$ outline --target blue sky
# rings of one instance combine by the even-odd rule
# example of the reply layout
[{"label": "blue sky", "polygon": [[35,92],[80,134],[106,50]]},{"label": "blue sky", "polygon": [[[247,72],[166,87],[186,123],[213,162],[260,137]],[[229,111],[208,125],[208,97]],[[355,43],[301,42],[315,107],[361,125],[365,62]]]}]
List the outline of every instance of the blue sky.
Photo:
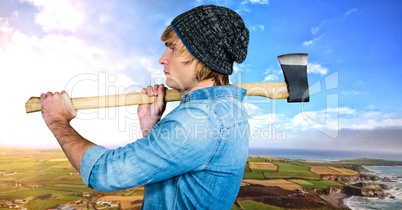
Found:
[{"label": "blue sky", "polygon": [[[272,100],[250,97],[244,101],[252,117],[250,121],[252,132],[250,148],[264,148],[331,149],[401,152],[402,144],[402,102],[398,92],[402,89],[401,80],[402,38],[401,15],[402,1],[396,0],[340,0],[334,1],[312,0],[254,0],[232,1],[226,0],[204,1],[137,1],[121,0],[117,1],[39,0],[1,0],[0,5],[0,90],[3,97],[0,112],[1,118],[0,147],[13,147],[57,148],[58,144],[46,127],[39,113],[26,114],[24,108],[25,101],[32,96],[38,96],[41,92],[65,90],[73,97],[123,93],[135,91],[150,84],[165,82],[158,60],[165,49],[159,37],[171,20],[179,14],[201,4],[215,4],[231,8],[241,15],[250,31],[249,53],[245,62],[235,66],[231,83],[283,81],[282,73],[277,59],[278,55],[298,52],[309,53],[308,73],[311,96],[310,103],[287,104],[285,100]],[[108,109],[81,111],[72,123],[83,136],[99,144],[111,147],[122,146],[140,137],[135,106]],[[172,110],[178,103],[169,103],[167,111]]]}]

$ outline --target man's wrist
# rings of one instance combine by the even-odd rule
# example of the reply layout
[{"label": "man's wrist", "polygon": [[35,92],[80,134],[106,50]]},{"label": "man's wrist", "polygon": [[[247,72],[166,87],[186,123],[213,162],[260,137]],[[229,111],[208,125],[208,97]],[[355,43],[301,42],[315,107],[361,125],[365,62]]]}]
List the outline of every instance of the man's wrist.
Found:
[{"label": "man's wrist", "polygon": [[51,121],[47,123],[48,128],[52,131],[55,130],[59,130],[67,127],[71,125],[70,124],[68,121],[56,120],[58,121]]}]

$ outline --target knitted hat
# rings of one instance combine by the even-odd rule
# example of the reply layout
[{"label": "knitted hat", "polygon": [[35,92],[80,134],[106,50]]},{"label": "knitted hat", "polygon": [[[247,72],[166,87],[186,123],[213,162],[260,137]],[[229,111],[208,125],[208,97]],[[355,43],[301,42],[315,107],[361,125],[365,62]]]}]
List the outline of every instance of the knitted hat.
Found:
[{"label": "knitted hat", "polygon": [[224,7],[212,5],[203,5],[190,10],[178,16],[172,21],[171,25],[175,32],[192,55],[210,68],[220,73],[229,75],[232,74],[233,66],[233,62],[242,63],[246,58],[249,39],[249,32],[240,16],[232,10]]}]

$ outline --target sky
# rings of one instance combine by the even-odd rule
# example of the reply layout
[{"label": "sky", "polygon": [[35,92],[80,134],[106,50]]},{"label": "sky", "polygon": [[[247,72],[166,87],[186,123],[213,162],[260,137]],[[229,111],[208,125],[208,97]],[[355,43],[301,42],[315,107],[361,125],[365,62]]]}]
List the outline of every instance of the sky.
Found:
[{"label": "sky", "polygon": [[[222,0],[205,0],[187,1],[183,0],[145,1],[122,0],[108,1],[80,0],[0,0],[0,89],[1,93],[0,114],[0,147],[60,148],[43,121],[40,112],[25,114],[25,102],[32,96],[39,96],[42,92],[66,90],[71,97],[78,97],[135,92],[146,86],[165,82],[162,66],[157,62],[165,49],[159,36],[176,16],[198,5],[213,4],[228,7],[239,13],[250,31],[250,40],[247,58],[243,63],[234,65],[234,72],[230,79],[231,83],[266,82],[285,81],[276,56],[291,53],[308,53],[308,76],[310,92],[310,103],[288,103],[284,100],[272,100],[260,97],[248,97],[243,101],[251,117],[249,121],[251,127],[250,148],[320,149],[325,150],[376,151],[402,154],[402,100],[400,96],[402,72],[402,28],[400,24],[402,20],[402,1],[396,0],[381,1],[377,0],[242,0],[238,1]],[[136,106],[116,108],[79,111],[77,117],[71,123],[79,133],[95,143],[111,148],[123,146],[140,138]],[[169,102],[166,114],[177,106],[178,102]]]}]

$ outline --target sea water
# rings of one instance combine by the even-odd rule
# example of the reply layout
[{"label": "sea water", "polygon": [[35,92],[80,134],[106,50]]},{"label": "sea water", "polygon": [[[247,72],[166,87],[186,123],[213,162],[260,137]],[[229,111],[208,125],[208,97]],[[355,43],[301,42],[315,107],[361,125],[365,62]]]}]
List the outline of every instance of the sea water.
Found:
[{"label": "sea water", "polygon": [[[249,148],[249,155],[268,156],[273,157],[295,159],[326,161],[334,161],[359,158],[367,158],[402,161],[402,153],[377,152],[359,151],[354,152],[348,151],[311,150],[301,149],[267,149]],[[389,197],[383,199],[360,197],[354,196],[344,200],[345,204],[354,210],[402,210],[402,166],[363,166],[373,173],[381,177],[387,177],[392,178],[393,182],[383,182],[379,181],[378,183],[383,183],[393,188],[393,189],[385,191],[396,198],[393,199]]]},{"label": "sea water", "polygon": [[393,160],[402,161],[402,152],[397,153],[393,153],[385,151],[384,152],[364,151],[354,151],[332,150],[323,150],[301,149],[285,149],[249,148],[249,155],[254,155],[276,157],[280,158],[299,159],[307,160],[330,161],[336,161],[349,159],[364,158],[380,159],[389,160]]},{"label": "sea water", "polygon": [[[385,191],[391,195],[386,198],[382,199],[376,198],[372,198],[353,196],[349,198],[344,201],[346,205],[347,205],[353,210],[391,210],[402,209],[402,166],[364,166],[364,167],[380,177],[388,177],[392,179],[392,182],[385,182],[379,181],[375,183],[380,183],[385,184],[392,187],[392,189]],[[391,199],[390,196],[396,197]]]}]

